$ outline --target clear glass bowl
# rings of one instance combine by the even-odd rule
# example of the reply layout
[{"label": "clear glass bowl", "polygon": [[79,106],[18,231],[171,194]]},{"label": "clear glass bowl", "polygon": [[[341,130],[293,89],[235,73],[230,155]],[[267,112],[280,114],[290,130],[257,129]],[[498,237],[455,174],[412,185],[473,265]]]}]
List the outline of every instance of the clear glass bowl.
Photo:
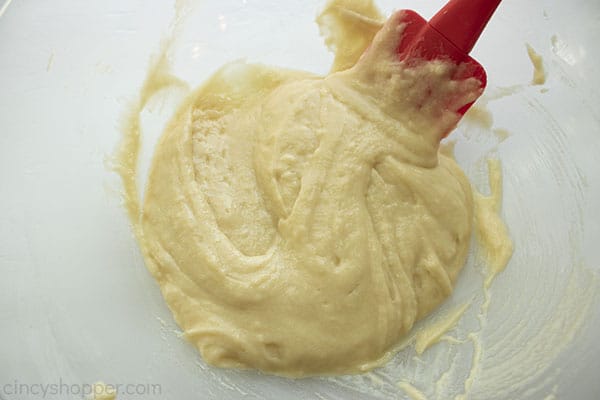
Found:
[{"label": "clear glass bowl", "polygon": [[[220,370],[206,366],[192,346],[183,340],[140,256],[119,197],[119,181],[107,164],[119,138],[120,117],[139,91],[151,55],[157,53],[175,14],[171,3],[134,0],[24,2],[8,0],[0,15],[0,266],[4,276],[0,283],[0,384],[6,384],[0,398],[18,398],[15,385],[56,384],[77,385],[101,380],[141,391],[146,399],[228,398],[300,399],[309,398],[409,398],[396,383],[408,380],[431,399],[446,399],[461,393],[476,352],[468,333],[482,326],[476,316],[483,300],[481,262],[472,255],[452,298],[432,318],[472,297],[474,304],[451,335],[467,342],[453,345],[442,342],[417,359],[410,345],[383,368],[361,376],[291,380],[245,371]],[[551,1],[535,0],[503,3],[473,53],[489,73],[488,108],[493,116],[493,128],[507,130],[508,138],[502,140],[480,124],[465,120],[453,134],[457,158],[479,189],[486,192],[485,157],[500,157],[504,173],[503,215],[516,245],[511,263],[492,285],[489,311],[481,335],[483,353],[468,399],[540,399],[548,395],[581,400],[598,398],[600,362],[600,314],[591,270],[600,268],[600,225],[597,208],[600,203],[600,110],[600,75],[596,72],[600,61],[600,4],[597,0]],[[323,1],[224,0],[217,2],[179,2],[185,10],[171,55],[174,73],[195,87],[224,62],[245,57],[252,61],[326,73],[332,58],[321,40],[314,19]],[[175,91],[156,98],[144,113],[144,169],[163,124],[184,93]],[[430,18],[442,1],[418,2],[381,0],[377,3],[387,14],[394,9],[411,8]],[[524,44],[529,43],[542,55],[549,80],[542,86],[529,86],[533,71]],[[453,364],[447,383],[434,383]],[[68,398],[64,391],[48,398]]]}]

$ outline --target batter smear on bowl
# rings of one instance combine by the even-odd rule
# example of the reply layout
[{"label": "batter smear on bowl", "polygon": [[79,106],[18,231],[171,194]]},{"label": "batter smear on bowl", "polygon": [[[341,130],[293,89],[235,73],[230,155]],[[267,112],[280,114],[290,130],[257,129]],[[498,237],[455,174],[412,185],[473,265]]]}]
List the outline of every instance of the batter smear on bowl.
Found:
[{"label": "batter smear on bowl", "polygon": [[[351,20],[345,29],[361,27],[372,40],[361,58],[362,48],[339,53],[332,73],[324,78],[303,72],[239,63],[226,65],[190,96],[169,124],[156,149],[139,217],[134,215],[139,240],[148,266],[187,339],[196,345],[206,362],[221,367],[252,368],[281,375],[296,376],[361,372],[377,366],[419,319],[427,315],[450,295],[468,253],[474,217],[473,195],[469,182],[453,159],[439,152],[440,140],[458,123],[461,109],[482,94],[481,82],[474,78],[456,79],[462,66],[440,60],[405,63],[398,60],[397,51],[404,27],[404,12],[397,12],[381,27],[375,10],[367,10],[359,25]],[[336,7],[327,9],[323,18],[336,17]],[[337,18],[355,18],[337,14]]]}]

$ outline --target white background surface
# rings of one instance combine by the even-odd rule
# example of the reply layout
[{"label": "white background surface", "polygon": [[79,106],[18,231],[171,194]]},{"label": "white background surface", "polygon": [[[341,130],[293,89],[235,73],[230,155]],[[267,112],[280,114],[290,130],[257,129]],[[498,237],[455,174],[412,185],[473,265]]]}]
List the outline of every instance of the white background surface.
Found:
[{"label": "white background surface", "polygon": [[[113,383],[160,383],[162,395],[129,398],[199,399],[212,398],[309,398],[318,393],[327,398],[348,398],[368,396],[332,381],[317,378],[294,381],[247,372],[224,371],[207,367],[194,349],[174,333],[175,326],[156,285],[144,267],[119,199],[119,181],[105,163],[118,142],[120,117],[142,84],[151,54],[155,53],[173,15],[173,4],[167,1],[55,1],[13,0],[0,17],[0,285],[0,383],[91,383],[100,380]],[[597,0],[555,1],[504,1],[473,54],[488,70],[490,88],[528,83],[533,72],[523,45],[526,41],[542,54],[549,73],[546,93],[531,87],[491,105],[495,126],[510,130],[511,136],[496,148],[505,170],[504,215],[516,245],[515,256],[494,287],[496,301],[490,308],[490,321],[503,321],[514,312],[526,319],[538,316],[535,304],[552,302],[552,285],[561,286],[561,276],[576,264],[599,269],[600,141],[600,79],[597,70],[600,60],[600,4]],[[195,87],[222,63],[242,57],[278,65],[326,73],[331,60],[313,21],[322,1],[274,1],[230,0],[217,2],[198,1],[190,12],[178,41],[173,61],[175,73]],[[577,342],[565,357],[557,397],[583,400],[600,398],[600,344],[591,340],[600,333],[599,313],[596,308]],[[465,125],[456,132],[458,159],[472,177],[482,176],[480,159],[495,144]],[[384,11],[411,7],[429,18],[441,1],[387,1],[378,2]],[[158,101],[151,109],[157,121],[163,120],[180,97],[173,93],[162,105]],[[469,266],[450,304],[471,296]],[[404,399],[400,389],[393,393],[380,391],[380,396]],[[0,393],[6,399],[28,398]],[[544,398],[537,393],[519,398]],[[546,384],[548,394],[555,382]],[[55,398],[80,398],[64,395]]]}]

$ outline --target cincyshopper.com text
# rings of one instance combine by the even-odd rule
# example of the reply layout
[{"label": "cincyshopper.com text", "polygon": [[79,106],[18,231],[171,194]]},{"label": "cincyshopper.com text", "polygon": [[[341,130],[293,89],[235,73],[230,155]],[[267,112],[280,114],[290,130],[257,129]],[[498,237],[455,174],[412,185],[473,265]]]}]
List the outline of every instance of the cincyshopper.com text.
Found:
[{"label": "cincyshopper.com text", "polygon": [[135,396],[141,398],[145,396],[154,396],[162,394],[162,385],[155,383],[110,383],[100,384],[78,383],[70,383],[64,382],[61,378],[58,382],[44,383],[31,383],[21,382],[16,379],[11,382],[0,382],[0,399],[5,399],[7,400],[27,398],[32,399],[41,399],[62,396],[70,396],[70,398],[92,399],[97,396],[109,393],[113,393],[117,395],[124,395],[129,398]]}]

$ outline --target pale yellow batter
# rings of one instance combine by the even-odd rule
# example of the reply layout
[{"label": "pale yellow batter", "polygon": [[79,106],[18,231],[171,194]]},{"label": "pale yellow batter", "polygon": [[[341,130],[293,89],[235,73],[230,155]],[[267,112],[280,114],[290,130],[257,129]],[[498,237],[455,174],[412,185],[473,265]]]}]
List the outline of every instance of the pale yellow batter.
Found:
[{"label": "pale yellow batter", "polygon": [[528,44],[526,46],[528,55],[533,66],[534,67],[533,76],[531,83],[533,85],[543,85],[546,81],[546,74],[544,66],[542,57]]},{"label": "pale yellow batter", "polygon": [[[207,362],[222,367],[256,368],[278,374],[295,376],[356,372],[375,367],[420,318],[428,314],[448,296],[466,259],[474,217],[473,195],[469,183],[453,159],[439,153],[439,141],[460,119],[456,111],[476,98],[481,90],[476,79],[452,80],[458,66],[438,61],[407,68],[396,60],[395,51],[402,32],[402,14],[395,14],[378,32],[364,56],[354,47],[339,52],[332,74],[324,78],[305,73],[237,63],[223,67],[188,99],[168,126],[155,152],[139,222],[136,207],[130,206],[146,261],[179,325]],[[364,38],[373,38],[378,15],[368,8],[374,19],[364,18]],[[357,17],[351,13],[338,13],[341,19]]]},{"label": "pale yellow batter", "polygon": [[102,382],[98,382],[92,385],[92,400],[116,400],[117,396],[116,395],[116,391],[112,385],[107,385]]}]

